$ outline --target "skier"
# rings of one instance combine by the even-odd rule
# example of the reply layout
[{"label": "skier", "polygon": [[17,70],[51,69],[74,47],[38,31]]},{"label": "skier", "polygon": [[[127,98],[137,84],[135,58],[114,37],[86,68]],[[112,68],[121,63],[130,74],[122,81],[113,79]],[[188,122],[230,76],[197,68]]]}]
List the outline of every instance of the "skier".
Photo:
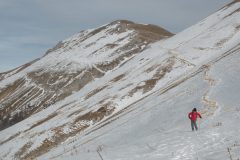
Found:
[{"label": "skier", "polygon": [[193,132],[195,127],[196,132],[198,130],[197,123],[196,122],[198,117],[202,118],[201,114],[199,112],[198,113],[196,108],[195,108],[193,108],[192,112],[189,113],[188,116],[191,121],[191,126]]}]

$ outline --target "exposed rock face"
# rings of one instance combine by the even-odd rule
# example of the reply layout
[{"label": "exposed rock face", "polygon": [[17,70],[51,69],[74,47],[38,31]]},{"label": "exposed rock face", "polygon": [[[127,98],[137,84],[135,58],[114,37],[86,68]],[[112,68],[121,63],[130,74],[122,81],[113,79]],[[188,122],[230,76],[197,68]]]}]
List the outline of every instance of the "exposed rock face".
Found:
[{"label": "exposed rock face", "polygon": [[59,42],[56,46],[48,50],[45,55],[41,58],[26,64],[20,67],[5,73],[0,73],[0,101],[1,105],[0,112],[1,117],[0,130],[8,127],[53,104],[76,92],[95,79],[104,76],[106,72],[110,71],[122,64],[129,58],[143,51],[150,44],[159,40],[172,36],[173,34],[157,26],[137,24],[126,20],[121,20],[119,21],[115,21],[109,24],[96,29],[83,31],[64,41]]}]

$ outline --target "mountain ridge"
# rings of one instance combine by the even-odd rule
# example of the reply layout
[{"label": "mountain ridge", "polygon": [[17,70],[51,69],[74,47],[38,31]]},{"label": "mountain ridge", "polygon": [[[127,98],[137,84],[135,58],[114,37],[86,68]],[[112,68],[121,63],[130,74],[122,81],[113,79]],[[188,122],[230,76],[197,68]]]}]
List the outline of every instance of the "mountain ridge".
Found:
[{"label": "mountain ridge", "polygon": [[[85,66],[95,68],[95,72],[103,75],[95,78],[78,90],[71,90],[71,94],[20,122],[0,132],[2,157],[8,159],[14,158],[19,159],[77,159],[81,158],[94,160],[101,159],[134,159],[138,160],[149,159],[217,159],[222,160],[231,157],[235,159],[239,158],[239,148],[240,144],[238,123],[239,117],[239,98],[235,95],[240,87],[238,80],[240,53],[239,37],[240,31],[238,27],[240,23],[239,12],[235,12],[240,8],[240,3],[237,2],[226,6],[195,25],[174,36],[155,41],[146,47],[144,41],[133,40],[135,45],[138,42],[137,54],[128,51],[132,56],[117,61],[118,65],[108,66],[105,71],[98,62],[105,61],[104,65],[112,64],[107,60],[118,58],[126,53],[114,54],[105,54],[114,47],[118,47],[125,43],[117,43],[117,45],[106,45],[106,35],[111,36],[112,29],[118,31],[117,27],[109,27],[103,35],[101,31],[94,35],[101,34],[82,46],[75,40],[80,38],[76,35],[67,40],[65,46],[57,47],[49,53],[45,55],[45,59],[50,57],[54,59],[54,55],[75,55],[76,46],[85,48],[95,48],[93,52],[86,52],[80,59],[86,57],[95,60],[83,64],[78,68],[70,64],[75,70],[67,70],[68,74],[73,74],[78,69]],[[190,127],[186,114],[196,105],[203,116],[203,120],[199,122],[201,130],[195,134],[185,129]],[[54,64],[68,64],[62,57]],[[83,37],[91,33],[91,31],[82,32]],[[134,45],[130,47],[123,47],[122,50],[131,50]],[[114,36],[110,41],[119,42]],[[126,35],[119,36],[122,42]],[[0,80],[0,87],[5,85]],[[47,67],[54,67],[54,65],[47,65]],[[12,144],[17,144],[13,149]],[[77,84],[81,83],[78,78]],[[82,74],[77,72],[77,76]],[[43,76],[43,80],[48,79]],[[78,87],[72,85],[74,89]]]},{"label": "mountain ridge", "polygon": [[[172,35],[171,33],[159,27],[152,25],[144,25],[124,20],[118,20],[99,28],[83,31],[59,43],[54,47],[46,52],[46,54],[41,58],[35,60],[13,70],[0,75],[1,82],[2,82],[0,86],[1,90],[0,96],[2,105],[7,107],[1,107],[1,114],[4,115],[8,115],[6,120],[2,115],[3,120],[5,124],[14,124],[23,119],[60,100],[70,95],[74,92],[79,90],[87,84],[96,78],[102,77],[107,71],[110,71],[122,63],[129,57],[133,57],[144,49],[151,43],[155,42],[155,41]],[[16,112],[13,116],[16,121],[5,122],[16,109],[22,106],[20,113]],[[101,57],[101,55],[108,51],[109,53]],[[43,94],[39,101],[36,99]],[[95,44],[96,47],[92,49],[91,46]],[[3,86],[5,81],[7,86],[9,87]],[[21,102],[17,103],[20,97]],[[62,91],[58,89],[63,87]],[[33,97],[28,100],[27,97]],[[5,108],[14,108],[9,110]],[[37,100],[38,102],[33,102]]]}]

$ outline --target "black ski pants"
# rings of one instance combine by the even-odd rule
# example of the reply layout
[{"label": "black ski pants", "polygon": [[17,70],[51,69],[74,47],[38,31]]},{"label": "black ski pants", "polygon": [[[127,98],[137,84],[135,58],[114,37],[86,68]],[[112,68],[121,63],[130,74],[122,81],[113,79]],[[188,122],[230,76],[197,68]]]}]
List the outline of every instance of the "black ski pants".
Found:
[{"label": "black ski pants", "polygon": [[197,124],[196,121],[191,120],[191,127],[193,132],[195,130],[193,129],[198,130]]}]

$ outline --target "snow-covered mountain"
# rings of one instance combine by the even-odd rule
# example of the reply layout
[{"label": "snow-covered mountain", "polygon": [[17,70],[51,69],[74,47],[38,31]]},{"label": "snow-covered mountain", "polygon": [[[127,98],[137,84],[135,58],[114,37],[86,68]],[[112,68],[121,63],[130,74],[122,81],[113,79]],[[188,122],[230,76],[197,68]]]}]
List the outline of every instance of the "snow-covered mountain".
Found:
[{"label": "snow-covered mountain", "polygon": [[[240,63],[240,1],[236,0],[215,13],[180,33],[171,37],[172,34],[161,28],[150,25],[141,25],[126,21],[117,21],[94,30],[84,31],[60,43],[46,53],[44,57],[11,71],[0,75],[0,90],[2,129],[7,128],[0,132],[0,158],[5,159],[72,159],[95,160],[163,160],[170,159],[177,160],[240,159],[240,128],[238,124],[240,119],[240,101],[239,97]],[[192,132],[187,114],[196,106],[204,118],[199,121],[200,128],[199,132]]]},{"label": "snow-covered mountain", "polygon": [[104,76],[125,63],[130,59],[144,50],[153,42],[166,38],[172,35],[171,33],[159,27],[152,25],[144,25],[122,20],[123,21],[116,21],[98,28],[89,30],[83,31],[65,40],[60,42],[53,48],[47,51],[44,57],[36,60],[7,73],[0,74],[0,98],[2,107],[0,109],[1,116],[4,122],[0,126],[2,129],[14,124],[30,116],[80,90],[86,85],[97,78],[103,77]]}]

